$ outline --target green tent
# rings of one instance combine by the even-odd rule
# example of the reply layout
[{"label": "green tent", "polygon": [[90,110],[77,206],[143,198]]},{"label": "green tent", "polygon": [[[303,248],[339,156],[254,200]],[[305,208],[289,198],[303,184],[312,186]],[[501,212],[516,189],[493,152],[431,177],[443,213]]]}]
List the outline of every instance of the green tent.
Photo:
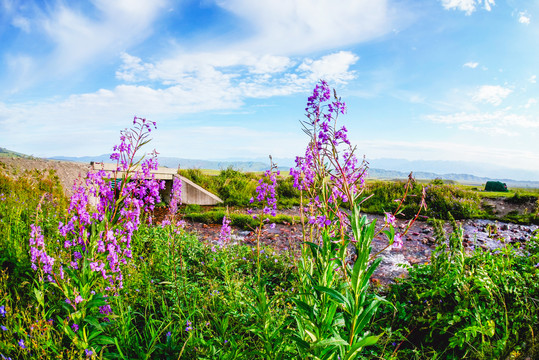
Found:
[{"label": "green tent", "polygon": [[502,192],[506,192],[508,191],[507,186],[506,184],[499,181],[487,181],[485,187],[485,191]]}]

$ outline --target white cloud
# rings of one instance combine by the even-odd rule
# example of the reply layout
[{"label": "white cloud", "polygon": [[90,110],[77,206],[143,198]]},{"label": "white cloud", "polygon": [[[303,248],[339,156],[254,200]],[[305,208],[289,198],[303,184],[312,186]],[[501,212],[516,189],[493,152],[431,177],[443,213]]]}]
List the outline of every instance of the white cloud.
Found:
[{"label": "white cloud", "polygon": [[355,72],[349,68],[358,61],[359,57],[351,52],[343,51],[323,56],[318,59],[305,59],[297,66],[298,61],[288,57],[268,55],[257,55],[245,51],[239,52],[224,51],[211,53],[209,52],[182,54],[153,63],[143,63],[141,59],[127,54],[122,55],[123,63],[116,74],[117,78],[125,81],[146,83],[157,82],[165,86],[178,86],[196,93],[198,88],[209,87],[219,87],[238,96],[256,98],[290,94],[305,90],[320,79],[324,79],[331,83],[342,84],[355,78]]},{"label": "white cloud", "polygon": [[518,19],[519,23],[523,24],[528,25],[530,24],[531,18],[527,12],[521,12],[519,13],[519,17]]},{"label": "white cloud", "polygon": [[506,98],[512,91],[511,89],[500,86],[489,85],[481,86],[473,96],[473,100],[477,102],[489,103],[497,106],[501,104],[502,100]]},{"label": "white cloud", "polygon": [[141,59],[137,57],[130,55],[126,53],[121,54],[122,63],[119,70],[116,71],[116,77],[121,80],[128,82],[137,82],[143,80],[136,74],[145,74],[152,70],[152,64],[143,64]]},{"label": "white cloud", "polygon": [[433,160],[462,161],[466,162],[473,161],[488,163],[500,166],[500,164],[509,167],[526,169],[530,169],[530,164],[535,164],[539,163],[539,155],[534,149],[524,150],[513,148],[510,142],[497,144],[497,146],[486,146],[477,144],[447,141],[429,141],[425,140],[421,141],[393,141],[381,139],[372,140],[368,139],[359,142],[361,153],[370,154],[367,159],[370,157],[387,158],[395,158],[395,154],[398,153],[398,157],[417,160]]},{"label": "white cloud", "polygon": [[350,66],[356,63],[359,59],[359,57],[352,53],[347,51],[340,51],[340,52],[324,56],[318,60],[306,59],[303,62],[299,67],[300,71],[310,72],[309,78],[315,81],[320,79],[324,79],[330,82],[343,83],[354,78],[355,77],[354,72],[349,70]]},{"label": "white cloud", "polygon": [[[116,1],[96,0],[91,2],[96,13],[89,15],[87,10],[78,9],[73,3],[60,1],[39,11],[35,10],[26,14],[32,18],[13,14],[12,23],[25,31],[43,36],[43,43],[51,48],[49,52],[35,55],[29,51],[20,56],[32,57],[32,74],[24,78],[14,79],[16,84],[19,80],[26,82],[36,82],[43,81],[56,76],[64,76],[83,70],[86,66],[115,58],[124,50],[148,37],[152,33],[151,25],[155,22],[164,6],[166,0],[151,1],[139,0],[126,0]],[[19,67],[13,63],[12,73],[19,73]]]},{"label": "white cloud", "polygon": [[[293,55],[322,50],[332,49],[373,39],[391,31],[395,27],[393,23],[397,18],[391,18],[386,0],[342,0],[336,3],[332,0],[318,0],[314,2],[310,0],[283,0],[263,1],[241,0],[216,0],[218,5],[236,15],[251,27],[250,31],[253,35],[240,44],[239,47],[265,52]],[[405,9],[400,9],[399,14],[400,19],[407,17]]]},{"label": "white cloud", "polygon": [[[67,146],[77,147],[77,143],[83,144],[78,151],[89,153],[95,142],[86,143],[89,134],[99,133],[99,129],[123,128],[124,120],[134,115],[145,116],[151,114],[152,119],[167,122],[186,115],[208,111],[237,111],[246,99],[288,95],[307,91],[322,75],[331,83],[345,83],[356,75],[350,68],[359,58],[351,52],[338,52],[300,63],[296,60],[287,57],[266,55],[258,56],[246,52],[240,53],[224,53],[202,53],[181,55],[153,63],[145,63],[139,58],[126,53],[122,55],[123,63],[116,74],[119,79],[130,82],[111,89],[102,89],[96,92],[70,96],[64,99],[50,99],[36,103],[0,104],[0,132],[13,144],[35,141],[51,152],[61,142],[68,141]],[[111,141],[115,139],[102,139],[98,136],[91,141]],[[268,70],[262,74],[262,69]]]},{"label": "white cloud", "polygon": [[[191,127],[187,126],[180,129],[172,129],[167,132],[156,132],[156,145],[162,154],[176,154],[180,153],[182,157],[191,158],[210,158],[217,159],[227,157],[247,158],[252,159],[259,157],[267,158],[270,154],[274,157],[291,157],[291,154],[300,154],[306,143],[302,133],[298,132],[290,133],[283,131],[256,130],[251,128],[239,126],[207,126]],[[202,147],[200,139],[205,139]]]},{"label": "white cloud", "polygon": [[484,0],[484,7],[487,11],[491,11],[491,6],[495,5],[495,0]]},{"label": "white cloud", "polygon": [[476,10],[476,6],[483,4],[485,10],[490,11],[492,6],[496,4],[494,0],[441,0],[443,7],[447,10],[455,10],[465,11],[466,15],[470,15]]},{"label": "white cloud", "polygon": [[55,64],[68,66],[68,68],[79,67],[86,64],[100,56],[109,56],[147,37],[151,31],[150,26],[156,19],[163,5],[163,1],[146,1],[142,0],[128,1],[113,1],[97,0],[93,2],[99,13],[99,17],[89,17],[80,11],[60,5],[54,11],[50,16],[41,23],[49,38],[57,45],[53,56]]},{"label": "white cloud", "polygon": [[190,114],[206,110],[238,109],[241,104],[236,93],[229,93],[230,89],[202,88],[196,93],[185,91],[176,86],[163,90],[156,90],[142,86],[122,86],[111,91],[103,90],[90,94],[72,96],[62,101],[56,101],[11,105],[0,103],[0,132],[3,146],[39,156],[70,155],[74,156],[93,155],[110,152],[113,145],[117,143],[119,130],[129,125],[129,121],[134,115],[149,116],[152,121],[157,121],[158,129],[152,133],[153,140],[148,149],[156,148],[160,153],[191,158],[217,158],[225,156],[250,157],[265,156],[269,155],[287,157],[298,152],[306,144],[301,130],[289,135],[281,126],[270,129],[254,129],[249,122],[242,126],[215,125],[207,122],[201,123],[192,121]]},{"label": "white cloud", "polygon": [[426,119],[435,123],[445,124],[449,126],[456,126],[459,130],[470,131],[492,135],[517,136],[522,133],[516,130],[517,128],[524,129],[535,129],[539,128],[539,118],[535,118],[520,114],[511,113],[509,109],[505,109],[494,112],[477,112],[473,113],[463,112],[444,115],[427,115]]},{"label": "white cloud", "polygon": [[536,75],[532,75],[528,80],[530,83],[535,84],[536,82]]},{"label": "white cloud", "polygon": [[473,69],[474,69],[480,64],[477,62],[468,62],[464,64],[463,63],[463,67],[467,67]]},{"label": "white cloud", "polygon": [[30,22],[27,18],[20,16],[15,16],[12,21],[12,25],[22,30],[27,33],[30,33],[31,29]]},{"label": "white cloud", "polygon": [[537,99],[533,98],[530,98],[524,106],[524,108],[528,109],[529,108],[533,106],[538,103]]}]

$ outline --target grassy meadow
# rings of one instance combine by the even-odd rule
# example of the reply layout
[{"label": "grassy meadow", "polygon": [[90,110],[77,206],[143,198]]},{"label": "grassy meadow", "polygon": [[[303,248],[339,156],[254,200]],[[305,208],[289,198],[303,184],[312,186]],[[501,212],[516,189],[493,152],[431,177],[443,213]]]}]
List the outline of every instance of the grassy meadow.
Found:
[{"label": "grassy meadow", "polygon": [[[466,185],[436,179],[431,181],[421,180],[416,181],[410,192],[406,202],[401,206],[399,215],[404,218],[409,218],[417,212],[422,196],[422,191],[425,187],[427,209],[421,213],[422,218],[449,219],[449,212],[454,219],[486,219],[504,221],[522,224],[539,224],[539,189],[516,189],[510,188],[508,192],[485,192],[484,186]],[[179,171],[184,176],[220,197],[224,202],[223,207],[217,207],[209,211],[199,207],[187,207],[186,212],[187,218],[202,222],[220,224],[225,207],[244,207],[250,205],[249,200],[254,196],[257,183],[262,173],[243,172],[230,168],[222,171],[198,169],[188,169]],[[362,206],[362,212],[382,215],[386,212],[393,212],[400,205],[394,200],[403,198],[405,194],[405,180],[393,180],[395,181],[367,179],[364,192],[364,197],[370,197]],[[287,173],[281,173],[277,180],[278,205],[281,209],[300,205],[300,195],[298,190],[293,187],[293,178]],[[522,211],[516,211],[503,215],[497,214],[483,199],[500,199],[509,206],[528,204]],[[234,215],[235,225],[250,224],[248,219],[242,220],[240,215]],[[276,222],[292,222],[296,220],[282,215]]]},{"label": "grassy meadow", "polygon": [[[32,270],[29,252],[30,224],[40,221],[46,236],[53,239],[58,237],[58,221],[66,222],[68,203],[54,173],[29,172],[16,180],[4,168],[0,178],[0,353],[3,359],[294,359],[305,357],[294,334],[298,331],[297,313],[302,290],[297,261],[270,248],[262,249],[260,258],[261,280],[257,280],[257,258],[253,248],[246,246],[220,247],[200,242],[195,236],[177,228],[174,236],[165,228],[144,221],[132,237],[132,261],[125,265],[124,288],[108,301],[115,309],[104,322],[94,317],[86,317],[85,334],[80,334],[65,324],[69,314],[62,293],[50,283],[41,282],[38,273]],[[353,358],[364,359],[519,359],[538,356],[539,292],[539,238],[537,234],[521,250],[508,246],[500,252],[477,251],[465,257],[459,230],[456,225],[452,234],[437,233],[438,247],[429,264],[411,267],[409,277],[388,288],[369,290],[369,297],[385,297],[377,313],[365,326],[368,332],[379,336],[377,343],[366,347]],[[431,202],[429,215],[444,218],[446,210],[459,217],[482,216],[479,199],[483,196],[493,196],[465,187],[433,183],[427,191],[427,200]],[[218,194],[230,206],[245,206],[253,195],[258,177],[228,169],[210,177],[197,170],[182,170],[183,174]],[[402,195],[403,184],[392,182],[370,182],[365,195],[374,194],[363,206],[369,211],[379,213],[392,210],[392,200]],[[279,208],[296,205],[298,200],[288,176],[278,179]],[[192,206],[180,209],[187,217],[205,213]],[[418,206],[412,196],[410,203],[403,208],[402,216],[406,216]],[[213,210],[214,222],[220,222],[225,213]],[[531,194],[517,192],[504,194],[510,198]],[[312,348],[310,358],[325,358]],[[313,321],[323,322],[323,318],[314,317]]]}]

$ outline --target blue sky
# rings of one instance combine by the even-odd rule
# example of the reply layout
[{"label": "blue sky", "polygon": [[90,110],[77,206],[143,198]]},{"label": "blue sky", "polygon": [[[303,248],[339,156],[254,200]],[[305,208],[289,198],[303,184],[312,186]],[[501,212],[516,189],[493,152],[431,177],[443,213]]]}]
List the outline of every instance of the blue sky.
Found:
[{"label": "blue sky", "polygon": [[348,114],[341,118],[359,152],[369,159],[392,158],[419,160],[473,161],[521,169],[539,170],[539,90],[536,82],[539,69],[539,2],[523,0],[427,0],[423,1],[321,0],[191,0],[177,1],[159,0],[31,1],[0,0],[0,147],[44,157],[96,155],[110,152],[118,137],[119,130],[128,126],[134,115],[157,121],[158,129],[150,146],[165,156],[205,159],[280,157],[292,158],[303,153],[307,140],[298,121],[303,119],[306,100],[317,79],[326,79],[348,105]]}]

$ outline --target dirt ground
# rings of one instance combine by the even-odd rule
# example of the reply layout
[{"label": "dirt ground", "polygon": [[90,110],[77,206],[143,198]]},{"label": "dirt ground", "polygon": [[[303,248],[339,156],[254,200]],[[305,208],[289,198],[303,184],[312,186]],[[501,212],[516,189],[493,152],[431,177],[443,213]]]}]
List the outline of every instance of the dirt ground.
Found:
[{"label": "dirt ground", "polygon": [[508,202],[505,198],[484,198],[482,201],[482,206],[490,206],[494,209],[494,214],[500,217],[504,217],[511,212],[516,211],[520,214],[528,213],[532,212],[536,209],[537,205],[536,201],[528,201],[521,204],[516,204]]},{"label": "dirt ground", "polygon": [[4,164],[7,173],[16,176],[20,176],[26,171],[30,171],[37,170],[41,171],[53,169],[59,178],[63,188],[67,195],[70,196],[73,185],[76,179],[80,177],[85,178],[90,168],[90,164],[65,161],[50,160],[35,158],[22,158],[0,157],[0,163]]}]

